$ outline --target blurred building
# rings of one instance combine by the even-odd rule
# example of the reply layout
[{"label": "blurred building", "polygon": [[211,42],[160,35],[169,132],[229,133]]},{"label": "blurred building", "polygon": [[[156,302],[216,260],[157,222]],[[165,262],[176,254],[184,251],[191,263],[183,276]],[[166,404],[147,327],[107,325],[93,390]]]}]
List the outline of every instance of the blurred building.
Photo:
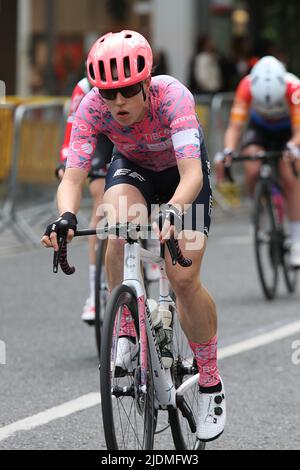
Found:
[{"label": "blurred building", "polygon": [[[75,81],[83,74],[84,59],[89,48],[96,37],[109,31],[118,31],[122,29],[137,29],[149,39],[159,58],[161,51],[167,60],[169,73],[186,83],[189,75],[189,65],[195,51],[195,45],[199,35],[209,35],[215,44],[219,53],[224,56],[251,54],[249,49],[262,31],[276,38],[276,24],[266,9],[285,3],[280,0],[267,0],[263,3],[257,0],[0,0],[0,35],[2,47],[0,66],[0,79],[6,82],[7,92],[25,94],[36,93],[69,94]],[[267,28],[266,21],[272,23],[272,27]],[[298,28],[293,28],[296,35]]]}]

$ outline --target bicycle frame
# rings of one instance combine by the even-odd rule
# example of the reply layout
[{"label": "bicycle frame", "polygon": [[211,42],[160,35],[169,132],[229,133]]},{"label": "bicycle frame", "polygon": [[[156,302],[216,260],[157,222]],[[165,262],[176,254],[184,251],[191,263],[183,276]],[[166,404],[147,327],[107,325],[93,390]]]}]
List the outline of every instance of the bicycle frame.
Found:
[{"label": "bicycle frame", "polygon": [[153,254],[149,251],[144,249],[137,243],[126,243],[124,250],[124,276],[123,283],[133,289],[136,293],[138,301],[138,305],[140,336],[141,386],[142,393],[147,394],[147,341],[148,343],[152,366],[157,408],[166,409],[169,407],[177,408],[176,399],[177,396],[182,396],[189,388],[195,384],[199,377],[199,373],[188,379],[176,392],[171,373],[171,369],[165,369],[162,362],[161,353],[157,341],[151,317],[151,313],[146,302],[146,294],[140,266],[141,261],[158,263],[160,267],[160,286],[159,303],[161,306],[164,302],[168,307],[173,301],[169,294],[169,282],[166,273],[164,259]]},{"label": "bicycle frame", "polygon": [[167,296],[169,292],[169,285],[165,270],[165,263],[163,259],[140,247],[139,243],[126,243],[124,249],[124,278],[123,283],[133,289],[136,293],[138,305],[140,336],[141,386],[141,390],[145,395],[147,392],[147,341],[148,343],[153,372],[153,377],[157,403],[161,408],[165,408],[169,406],[176,407],[175,388],[171,376],[170,369],[164,369],[162,358],[152,322],[150,311],[146,302],[146,292],[140,266],[141,261],[153,262],[160,264],[160,291]]}]

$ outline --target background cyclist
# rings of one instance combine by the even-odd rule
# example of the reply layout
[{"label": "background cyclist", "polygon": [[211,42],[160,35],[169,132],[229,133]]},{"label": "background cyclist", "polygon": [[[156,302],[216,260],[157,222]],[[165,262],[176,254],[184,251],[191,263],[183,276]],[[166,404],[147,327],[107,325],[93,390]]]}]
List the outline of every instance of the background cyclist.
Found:
[{"label": "background cyclist", "polygon": [[[270,150],[285,150],[285,159],[280,162],[280,174],[287,205],[287,213],[290,221],[291,241],[291,266],[300,267],[300,181],[293,175],[289,159],[300,157],[300,80],[295,76],[287,72],[285,66],[273,56],[266,56],[256,63],[249,75],[242,79],[237,89],[235,99],[232,107],[229,126],[225,134],[224,145],[224,155],[229,156],[241,146],[241,153],[248,155],[256,155],[259,151]],[[251,196],[253,195],[255,185],[260,173],[260,162],[244,162],[246,185]],[[223,170],[223,164],[216,162],[217,176],[219,181],[224,177]],[[243,135],[243,132],[248,121],[248,127]]]},{"label": "background cyclist", "polygon": [[[136,204],[144,208],[141,223],[147,220],[147,211],[158,195],[161,202],[166,204],[163,214],[165,222],[159,237],[163,243],[171,226],[172,233],[184,218],[184,231],[180,244],[184,252],[194,243],[187,253],[193,262],[192,268],[173,267],[169,256],[166,257],[167,275],[176,294],[180,320],[195,356],[200,374],[199,389],[200,410],[197,422],[197,437],[204,441],[216,439],[224,430],[226,415],[224,388],[217,366],[217,318],[215,302],[202,284],[199,275],[209,233],[212,198],[209,177],[209,166],[202,132],[196,116],[193,96],[179,81],[167,75],[151,78],[153,60],[152,51],[148,43],[140,34],[133,31],[123,31],[115,34],[111,33],[100,38],[91,49],[87,64],[89,80],[95,87],[82,101],[74,119],[66,172],[58,190],[58,205],[61,216],[68,221],[70,229],[76,230],[77,222],[75,215],[79,209],[83,183],[91,165],[92,154],[96,147],[98,133],[105,133],[115,145],[113,159],[107,174],[104,199],[109,223],[117,221],[111,214],[119,214],[123,219],[132,220],[131,216],[120,206],[125,195],[129,210]],[[123,254],[123,240],[109,240],[107,252],[107,272],[110,289],[122,281]],[[57,238],[61,218],[48,226],[42,241],[44,246],[58,249]],[[129,351],[132,341],[132,317],[123,315],[122,333],[127,339]],[[205,209],[202,219],[197,213],[197,205]],[[190,205],[187,213],[182,215],[186,205]],[[69,230],[69,241],[74,233]]]}]

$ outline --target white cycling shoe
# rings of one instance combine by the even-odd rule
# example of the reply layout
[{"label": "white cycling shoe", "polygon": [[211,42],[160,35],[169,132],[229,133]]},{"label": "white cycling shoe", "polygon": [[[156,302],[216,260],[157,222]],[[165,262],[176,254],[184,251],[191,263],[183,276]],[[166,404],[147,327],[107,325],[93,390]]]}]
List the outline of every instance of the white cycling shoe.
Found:
[{"label": "white cycling shoe", "polygon": [[94,299],[91,297],[89,297],[86,301],[81,317],[82,321],[90,325],[93,325],[95,322],[95,306]]},{"label": "white cycling shoe", "polygon": [[300,268],[300,242],[296,242],[291,244],[290,259],[290,265],[294,268]]},{"label": "white cycling shoe", "polygon": [[136,340],[126,337],[121,337],[118,339],[117,354],[115,366],[115,376],[120,377],[124,376],[128,373],[133,372],[135,364],[135,360],[138,354],[139,350],[139,345],[132,341]]},{"label": "white cycling shoe", "polygon": [[226,407],[225,392],[223,383],[221,379],[222,387],[222,391],[214,393],[201,393],[200,391],[199,413],[197,421],[197,437],[200,441],[207,442],[215,440],[223,433],[226,422]]}]

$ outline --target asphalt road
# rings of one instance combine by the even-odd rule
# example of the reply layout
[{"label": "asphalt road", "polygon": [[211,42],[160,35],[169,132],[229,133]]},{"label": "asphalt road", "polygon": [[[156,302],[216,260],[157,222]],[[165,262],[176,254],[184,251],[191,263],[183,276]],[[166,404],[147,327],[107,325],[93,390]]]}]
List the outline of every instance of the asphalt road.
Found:
[{"label": "asphalt road", "polygon": [[[80,313],[88,291],[87,271],[88,267],[86,242],[74,241],[69,257],[77,268],[77,273],[69,278],[61,274],[55,276],[51,271],[51,252],[43,249],[27,251],[17,249],[9,234],[0,236],[1,247],[0,260],[0,339],[6,343],[6,365],[0,365],[0,449],[105,449],[99,402],[99,378],[93,330],[80,323]],[[215,298],[218,307],[219,323],[220,368],[227,392],[228,418],[226,430],[220,439],[208,445],[208,449],[300,449],[300,367],[296,347],[300,348],[300,328],[299,292],[290,297],[281,284],[278,300],[269,303],[264,300],[256,276],[248,218],[222,218],[216,221],[213,227],[203,268],[203,280]],[[171,449],[171,436],[167,431],[156,438],[156,449]],[[287,332],[282,327],[291,324],[291,329]],[[253,338],[253,342],[245,341]]]}]

